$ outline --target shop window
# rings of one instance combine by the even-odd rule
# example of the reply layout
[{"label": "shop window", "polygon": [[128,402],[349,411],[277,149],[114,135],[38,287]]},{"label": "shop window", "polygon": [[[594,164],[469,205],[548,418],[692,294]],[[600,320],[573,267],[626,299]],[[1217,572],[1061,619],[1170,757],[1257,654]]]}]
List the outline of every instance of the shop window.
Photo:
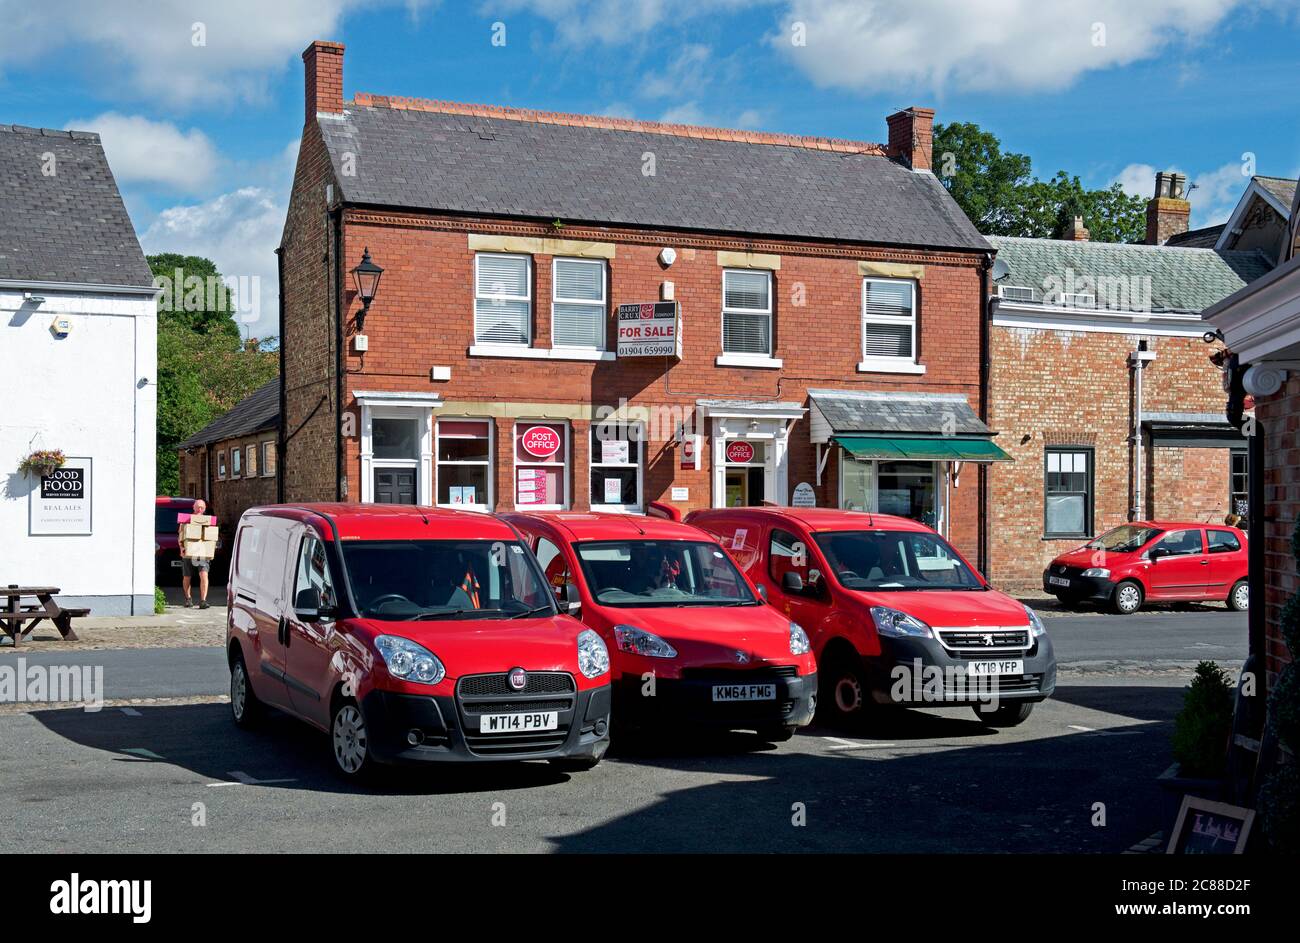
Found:
[{"label": "shop window", "polygon": [[218,450],[217,455],[217,480],[225,480],[227,477],[227,463],[225,450]]},{"label": "shop window", "polygon": [[1052,448],[1045,451],[1045,504],[1044,535],[1048,537],[1089,537],[1092,532],[1093,485],[1092,451],[1080,449]]},{"label": "shop window", "polygon": [[572,347],[597,350],[604,350],[606,346],[606,270],[603,260],[567,259],[556,258],[553,263],[552,316],[552,343],[554,347]]},{"label": "shop window", "polygon": [[862,317],[862,352],[864,361],[886,358],[916,361],[915,341],[916,333],[915,283],[905,280],[868,278],[863,280]]},{"label": "shop window", "polygon": [[492,477],[492,422],[488,420],[466,419],[439,419],[437,423],[437,504],[447,506],[487,509],[492,506],[491,491]]},{"label": "shop window", "polygon": [[875,510],[880,513],[895,515],[912,519],[933,527],[938,526],[938,515],[935,464],[931,462],[883,461],[878,463],[876,474],[877,482],[877,500]]},{"label": "shop window", "polygon": [[639,512],[642,507],[642,427],[638,424],[612,423],[593,423],[591,427],[590,486],[590,503],[593,510]]},{"label": "shop window", "polygon": [[859,460],[846,451],[841,450],[841,504],[844,509],[859,511],[875,511],[875,461]]},{"label": "shop window", "polygon": [[476,256],[474,325],[476,343],[527,346],[531,340],[531,256],[481,253]]},{"label": "shop window", "polygon": [[261,443],[261,474],[265,477],[273,477],[276,473],[276,463],[277,457],[275,441],[269,440]]},{"label": "shop window", "polygon": [[236,447],[230,450],[231,459],[230,478],[237,479],[241,477],[242,469],[242,460],[243,452],[242,448]]},{"label": "shop window", "polygon": [[772,320],[771,273],[767,271],[745,270],[723,270],[723,352],[767,356],[772,355]]},{"label": "shop window", "polygon": [[569,468],[568,425],[560,423],[534,422],[522,421],[516,424],[514,432],[515,486],[515,504],[519,509],[540,510],[559,510],[567,507],[569,490]]},{"label": "shop window", "polygon": [[1248,507],[1248,468],[1248,452],[1244,450],[1232,450],[1231,456],[1229,509],[1231,513],[1243,518],[1247,517]]}]

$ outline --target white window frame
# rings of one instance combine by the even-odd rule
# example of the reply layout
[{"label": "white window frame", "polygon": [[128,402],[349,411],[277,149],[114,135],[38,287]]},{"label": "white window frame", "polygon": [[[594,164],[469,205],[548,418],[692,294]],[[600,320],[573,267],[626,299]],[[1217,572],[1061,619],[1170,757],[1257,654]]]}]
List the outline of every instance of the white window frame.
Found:
[{"label": "white window frame", "polygon": [[217,480],[222,481],[227,480],[227,453],[225,449],[221,449],[216,452],[217,462]]},{"label": "white window frame", "polygon": [[[435,475],[440,475],[442,466],[486,466],[486,501],[472,504],[463,504],[437,503],[437,506],[463,510],[490,511],[495,507],[495,469],[496,457],[495,422],[491,417],[471,416],[439,416],[434,418],[434,450],[433,455]],[[488,458],[484,461],[444,461],[439,458],[441,453],[440,442],[443,437],[440,426],[443,421],[450,422],[486,422],[487,428]],[[436,502],[439,492],[438,483],[435,479],[433,497]],[[472,437],[453,435],[446,438],[465,439]]]},{"label": "white window frame", "polygon": [[[257,443],[248,443],[244,448],[244,469],[246,478],[257,478],[260,474],[260,467],[257,463],[259,449]],[[249,461],[251,457],[254,461]]]},{"label": "white window frame", "polygon": [[[534,334],[535,316],[532,293],[534,279],[533,270],[533,257],[527,254],[492,252],[477,252],[475,256],[474,279],[473,287],[474,300],[473,345],[509,349],[528,348],[532,346]],[[528,326],[527,337],[523,343],[515,343],[481,339],[479,332],[479,307],[480,297],[485,299],[496,298],[509,301],[526,301],[528,306]],[[506,295],[479,295],[479,263],[483,257],[499,257],[525,260],[525,284],[526,292],[524,296]]]},{"label": "white window frame", "polygon": [[242,459],[243,451],[241,446],[235,446],[230,451],[230,461],[229,476],[230,480],[239,480],[242,476]]},{"label": "white window frame", "polygon": [[[260,463],[259,470],[260,477],[274,477],[275,471],[268,471],[269,464],[267,460],[268,449],[276,449],[276,442],[274,439],[261,441],[259,449],[260,454],[259,459]],[[278,452],[276,458],[278,466]]]},{"label": "white window frame", "polygon": [[[603,259],[588,259],[572,257],[555,257],[552,261],[551,283],[552,287],[551,320],[552,350],[589,351],[604,352],[608,345],[608,269]],[[596,347],[581,345],[561,344],[555,338],[555,307],[557,303],[588,306],[597,314],[602,329],[600,333],[600,345]],[[598,266],[601,274],[601,297],[599,303],[583,299],[570,299],[557,297],[558,281],[557,275],[558,265],[562,263]]]},{"label": "white window frame", "polygon": [[636,502],[632,504],[611,504],[596,500],[596,493],[593,489],[589,494],[589,506],[592,511],[641,514],[645,505],[644,488],[644,456],[645,428],[642,423],[635,421],[616,422],[592,422],[589,432],[589,455],[594,453],[593,443],[598,442],[597,431],[601,426],[615,426],[635,431],[635,438],[629,433],[628,439],[630,456],[635,446],[635,458],[627,463],[608,463],[591,459],[588,463],[589,488],[591,484],[590,479],[601,468],[623,469],[636,468]]},{"label": "white window frame", "polygon": [[[571,481],[573,448],[572,443],[572,425],[566,420],[535,418],[533,419],[517,419],[511,430],[511,447],[512,465],[511,488],[511,504],[515,510],[530,511],[557,511],[570,509],[571,503]],[[557,463],[540,461],[531,462],[519,460],[518,432],[535,425],[561,426],[565,429],[562,466],[563,500],[561,504],[541,504],[519,505],[517,501],[518,495],[518,469],[523,468],[555,468]]]},{"label": "white window frame", "polygon": [[[722,315],[720,321],[720,348],[722,353],[718,360],[720,365],[747,365],[760,366],[781,365],[774,359],[775,341],[773,310],[773,279],[771,270],[761,269],[724,268],[722,274]],[[736,351],[728,351],[725,346],[726,329],[726,320],[728,315],[766,315],[769,323],[769,346],[767,351],[763,353]],[[726,305],[728,276],[733,274],[762,274],[766,277],[768,299],[766,310],[731,308]],[[752,364],[743,362],[753,360]]]},{"label": "white window frame", "polygon": [[[860,302],[859,345],[862,358],[858,365],[858,372],[881,372],[923,374],[926,368],[917,362],[918,323],[917,300],[917,286],[915,280],[867,276],[862,279]],[[909,355],[893,356],[867,355],[865,334],[868,324],[891,325],[906,325],[910,328],[911,342]],[[909,289],[911,315],[906,316],[882,315],[869,315],[867,308],[868,286],[873,283],[906,284]]]}]

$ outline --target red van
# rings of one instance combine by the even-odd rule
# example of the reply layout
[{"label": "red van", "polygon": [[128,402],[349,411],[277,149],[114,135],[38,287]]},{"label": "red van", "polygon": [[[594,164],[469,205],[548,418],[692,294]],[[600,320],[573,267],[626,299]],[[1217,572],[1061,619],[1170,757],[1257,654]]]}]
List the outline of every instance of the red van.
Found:
[{"label": "red van", "polygon": [[1086,601],[1106,604],[1122,615],[1138,611],[1145,602],[1224,601],[1235,611],[1247,611],[1249,603],[1247,542],[1245,532],[1232,526],[1189,522],[1146,521],[1119,525],[1081,547],[1056,557],[1043,573],[1043,589],[1069,607]]},{"label": "red van", "polygon": [[611,653],[615,718],[632,726],[681,724],[725,729],[755,730],[764,740],[782,742],[812,720],[816,705],[816,665],[807,635],[797,623],[766,606],[754,587],[707,532],[676,521],[622,514],[557,512],[501,515],[526,535],[551,585],[582,621],[604,638]]},{"label": "red van", "polygon": [[607,749],[610,699],[608,650],[599,635],[560,611],[540,569],[518,533],[505,522],[474,512],[391,505],[323,504],[254,508],[245,513],[238,524],[230,576],[227,641],[233,719],[240,728],[253,724],[265,706],[275,707],[329,733],[337,768],[347,777],[364,776],[378,763],[547,759],[567,768],[593,768]]},{"label": "red van", "polygon": [[753,507],[695,511],[686,518],[716,537],[775,606],[807,630],[818,662],[821,710],[832,720],[851,723],[866,715],[870,703],[933,707],[968,706],[989,726],[1013,726],[1028,718],[1034,703],[1049,697],[1056,684],[1056,664],[1052,645],[1038,616],[1028,607],[994,589],[937,532],[911,519],[867,512],[779,507]]}]

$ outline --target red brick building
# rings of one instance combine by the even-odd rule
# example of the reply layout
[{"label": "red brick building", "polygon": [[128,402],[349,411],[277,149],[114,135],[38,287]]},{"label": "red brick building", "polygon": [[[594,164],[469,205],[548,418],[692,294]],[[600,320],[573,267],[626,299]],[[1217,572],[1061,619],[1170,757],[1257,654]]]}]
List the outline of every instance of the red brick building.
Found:
[{"label": "red brick building", "polygon": [[[812,502],[903,513],[931,521],[974,557],[980,540],[981,473],[1000,453],[981,417],[982,307],[991,250],[930,172],[932,111],[918,107],[888,117],[888,143],[877,144],[356,94],[344,101],[341,45],[317,42],[306,50],[306,122],[281,249],[285,499],[419,502],[500,509],[553,507],[637,511],[658,500],[686,510],[723,504]],[[351,273],[366,251],[384,271],[374,303],[365,311]]]},{"label": "red brick building", "polygon": [[205,499],[211,512],[231,528],[247,508],[276,502],[278,474],[279,378],[265,384],[219,417],[178,445],[179,479],[182,496]]},{"label": "red brick building", "polygon": [[[988,422],[1015,461],[996,465],[991,472],[989,577],[1001,588],[1019,592],[1041,591],[1043,567],[1055,556],[1114,526],[1135,519],[1174,519],[1222,522],[1227,514],[1245,512],[1248,443],[1224,417],[1222,373],[1209,359],[1215,348],[1205,344],[1201,310],[1266,273],[1273,263],[1263,252],[1089,242],[1086,230],[1077,225],[1074,239],[1047,240],[991,237],[999,263],[993,291]],[[1148,213],[1150,234],[1163,240],[1187,221],[1187,204],[1171,175],[1161,173]]]}]

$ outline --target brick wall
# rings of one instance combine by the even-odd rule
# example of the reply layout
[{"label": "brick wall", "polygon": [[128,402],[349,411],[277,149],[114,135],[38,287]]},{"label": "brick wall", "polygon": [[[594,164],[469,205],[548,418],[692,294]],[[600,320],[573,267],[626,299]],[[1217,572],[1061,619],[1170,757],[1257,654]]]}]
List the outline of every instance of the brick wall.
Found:
[{"label": "brick wall", "polygon": [[[204,448],[197,448],[192,452],[179,451],[181,491],[185,497],[202,497],[209,501],[209,513],[218,516],[224,528],[232,528],[244,511],[251,507],[276,503],[276,479],[273,473],[263,475],[261,443],[275,440],[274,430],[246,437],[215,442]],[[244,462],[240,478],[233,478],[231,451],[237,448],[243,451]],[[224,452],[226,457],[226,479],[218,478],[218,452]],[[247,449],[254,446],[253,475],[248,474]],[[205,458],[207,462],[208,481],[204,482]]]},{"label": "brick wall", "polygon": [[[1129,519],[1133,468],[1132,446],[1133,386],[1127,358],[1144,336],[1157,358],[1144,369],[1144,412],[1222,413],[1224,400],[1220,373],[1207,360],[1209,349],[1200,339],[994,326],[991,337],[990,426],[999,433],[997,441],[1016,461],[994,465],[990,473],[990,577],[1001,589],[1041,592],[1041,570],[1057,555],[1082,543],[1082,539],[1044,539],[1044,452],[1048,445],[1078,445],[1094,449],[1094,533],[1099,533]],[[1227,511],[1229,456],[1228,449],[1154,449],[1147,449],[1146,514],[1219,521]]]},{"label": "brick wall", "polygon": [[1300,590],[1300,577],[1290,544],[1297,519],[1300,515],[1300,377],[1292,373],[1287,383],[1277,395],[1256,400],[1257,427],[1265,437],[1265,596],[1266,600],[1267,666],[1272,686],[1279,670],[1291,659],[1280,631],[1279,618],[1281,606]]}]

